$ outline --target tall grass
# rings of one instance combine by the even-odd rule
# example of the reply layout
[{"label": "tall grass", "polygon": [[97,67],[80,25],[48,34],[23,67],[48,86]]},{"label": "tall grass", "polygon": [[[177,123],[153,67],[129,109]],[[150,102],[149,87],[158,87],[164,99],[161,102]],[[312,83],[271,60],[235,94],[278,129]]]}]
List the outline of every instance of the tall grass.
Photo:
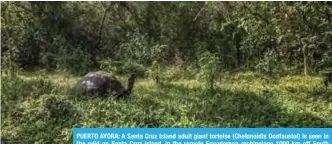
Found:
[{"label": "tall grass", "polygon": [[[1,117],[2,137],[10,143],[71,143],[72,137],[71,133],[73,127],[332,127],[332,89],[323,87],[321,77],[288,76],[274,79],[251,73],[241,73],[231,76],[225,76],[216,83],[216,93],[210,95],[208,88],[197,79],[174,79],[166,85],[159,86],[152,80],[140,77],[136,82],[132,94],[127,99],[117,100],[110,98],[98,98],[81,99],[69,95],[70,88],[80,78],[59,73],[42,74],[34,72],[20,72],[16,75],[10,76],[3,75],[2,80]],[[120,77],[121,82],[126,83],[126,77]]]}]

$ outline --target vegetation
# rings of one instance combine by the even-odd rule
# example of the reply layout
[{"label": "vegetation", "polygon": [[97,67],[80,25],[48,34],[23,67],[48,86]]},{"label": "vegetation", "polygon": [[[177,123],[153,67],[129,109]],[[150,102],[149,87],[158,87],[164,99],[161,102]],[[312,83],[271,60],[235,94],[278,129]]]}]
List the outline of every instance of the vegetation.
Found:
[{"label": "vegetation", "polygon": [[[1,2],[1,138],[10,143],[70,143],[72,139],[72,128],[77,127],[332,127],[332,88],[324,86],[323,72],[332,71],[332,11],[331,2]],[[85,74],[95,70],[111,71],[125,85],[129,72],[135,72],[137,76],[134,88],[130,96],[126,99],[116,100],[111,97],[100,97],[86,98],[70,95],[72,86]]]},{"label": "vegetation", "polygon": [[[138,79],[132,93],[128,99],[118,100],[108,97],[99,97],[84,99],[68,95],[68,89],[81,77],[69,76],[57,73],[49,74],[43,77],[37,72],[29,73],[20,71],[17,77],[9,79],[5,76],[2,81],[2,137],[12,143],[18,143],[22,142],[29,143],[37,142],[42,143],[70,143],[72,139],[72,127],[79,127],[332,127],[332,88],[326,90],[320,77],[286,76],[272,82],[268,79],[251,73],[241,73],[231,76],[221,84],[216,85],[216,95],[209,95],[208,89],[200,82],[196,80],[189,80],[173,81],[165,86],[157,86],[152,80],[144,79]],[[125,83],[128,77],[121,77],[121,82]]]},{"label": "vegetation", "polygon": [[150,66],[154,60],[164,65],[188,66],[192,65],[197,67],[202,53],[208,51],[219,57],[223,70],[232,70],[238,68],[256,71],[272,75],[277,73],[312,74],[316,74],[321,70],[331,69],[332,61],[332,39],[331,21],[332,13],[331,2],[192,2],[56,2],[2,2],[1,8],[2,68],[8,69],[16,65],[21,68],[26,69],[37,67],[51,69],[64,69],[77,74],[84,74],[94,68],[99,68],[110,60],[115,64],[120,63],[123,68],[116,68],[120,72],[125,72],[124,68],[136,66],[138,72]]}]

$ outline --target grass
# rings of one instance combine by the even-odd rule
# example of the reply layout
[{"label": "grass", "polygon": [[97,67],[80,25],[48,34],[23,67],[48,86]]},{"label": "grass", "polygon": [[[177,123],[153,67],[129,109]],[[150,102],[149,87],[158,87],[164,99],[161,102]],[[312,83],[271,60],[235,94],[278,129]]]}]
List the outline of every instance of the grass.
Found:
[{"label": "grass", "polygon": [[[77,127],[332,127],[332,89],[323,87],[320,77],[289,76],[276,79],[271,79],[251,73],[242,73],[221,79],[215,95],[210,95],[199,81],[192,79],[172,81],[169,85],[159,87],[152,81],[148,79],[137,79],[132,94],[129,98],[121,100],[115,100],[111,98],[97,98],[82,99],[68,95],[70,89],[80,77],[57,73],[19,72],[17,77],[2,76],[1,117],[2,138],[11,143],[71,143],[72,137],[72,128]],[[120,77],[121,81],[125,84],[127,77]]]}]

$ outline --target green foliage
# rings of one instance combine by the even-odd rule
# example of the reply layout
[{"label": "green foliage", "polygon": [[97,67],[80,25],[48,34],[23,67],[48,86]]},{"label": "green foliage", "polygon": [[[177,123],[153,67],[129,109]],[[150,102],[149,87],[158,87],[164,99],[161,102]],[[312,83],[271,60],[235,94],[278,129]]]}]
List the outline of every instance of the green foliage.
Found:
[{"label": "green foliage", "polygon": [[[312,76],[323,71],[331,69],[332,61],[332,32],[330,18],[332,9],[328,2],[279,2],[275,3],[269,2],[144,2],[111,2],[82,2],[78,3],[66,2],[1,2],[1,45],[2,91],[1,106],[2,135],[13,143],[71,143],[71,127],[332,127],[331,88],[324,88],[321,76]],[[78,78],[70,77],[62,78],[63,74],[46,77],[45,73],[33,73],[29,75],[21,75],[23,69],[32,68],[51,70],[55,69],[81,75],[98,68],[121,75],[133,72],[142,77],[147,74],[150,79],[139,79],[133,91],[132,98],[127,101],[117,101],[99,98],[83,101],[66,96],[70,88]],[[232,75],[223,74],[239,68],[251,71]],[[206,97],[206,91],[215,91],[213,97]],[[155,86],[166,86],[161,89]],[[199,56],[199,52],[206,52]],[[197,76],[198,80],[192,80]]]},{"label": "green foliage", "polygon": [[177,67],[164,67],[157,61],[153,61],[152,65],[148,69],[146,73],[146,75],[158,85],[161,86],[165,86],[170,84],[172,80],[173,81],[178,80],[190,79],[195,78],[196,74],[197,74],[197,70],[192,67],[183,67],[185,68]]},{"label": "green foliage", "polygon": [[43,95],[42,97],[46,98],[45,99],[43,102],[43,109],[45,110],[44,112],[47,117],[48,118],[55,121],[56,122],[64,122],[69,120],[75,113],[74,107],[72,105],[68,99],[59,98],[58,99],[56,95],[47,96],[49,95]]},{"label": "green foliage", "polygon": [[101,60],[100,63],[100,69],[105,70],[103,71],[113,72],[117,72],[117,67],[121,66],[122,63],[117,61],[115,61],[111,59],[104,59],[106,60]]},{"label": "green foliage", "polygon": [[[8,127],[13,126],[12,130],[7,129],[1,132],[6,133],[6,136],[2,135],[2,136],[10,138],[7,142],[10,143],[32,143],[39,142],[43,143],[64,142],[69,142],[70,140],[69,133],[65,134],[65,127],[69,127],[73,119],[77,113],[73,106],[69,102],[67,98],[62,96],[56,95],[49,95],[40,95],[40,97],[32,99],[29,99],[17,105],[16,104],[14,109],[10,108],[6,110],[6,114],[1,118],[4,120],[3,124],[13,124]],[[53,138],[49,139],[47,138],[50,133]],[[8,116],[14,119],[7,119]],[[32,134],[35,137],[31,137]]]},{"label": "green foliage", "polygon": [[265,77],[262,76],[262,75],[251,72],[247,72],[245,73],[240,73],[236,74],[233,78],[233,80],[238,81],[242,81],[251,82],[255,81],[262,82],[263,79],[264,81]]},{"label": "green foliage", "polygon": [[162,45],[157,43],[153,43],[153,41],[149,41],[150,37],[146,34],[142,34],[137,32],[132,33],[134,34],[128,34],[128,38],[129,40],[122,43],[119,47],[119,51],[116,56],[118,58],[124,61],[128,60],[126,59],[131,59],[137,61],[138,63],[145,64],[149,64],[154,60],[158,60],[164,58],[163,55],[164,55],[163,51],[165,51],[166,45]]},{"label": "green foliage", "polygon": [[123,74],[127,73],[126,74],[134,72],[138,76],[142,77],[144,76],[146,71],[147,71],[147,68],[145,66],[134,61],[128,60],[130,61],[123,62],[123,64],[121,66],[117,67],[117,69],[118,73]]},{"label": "green foliage", "polygon": [[133,34],[128,36],[129,38],[129,40],[123,43],[119,46],[120,51],[118,52],[117,57],[124,59],[128,58],[130,59],[134,59],[140,62],[145,62],[145,60],[149,59],[151,55],[150,46],[149,48],[149,43],[147,40],[147,35],[144,35],[139,33],[135,33]]},{"label": "green foliage", "polygon": [[153,61],[151,67],[149,67],[146,73],[147,76],[154,81],[157,85],[162,86],[166,85],[168,82],[168,80],[164,74],[163,68],[161,67],[159,62],[157,61]]},{"label": "green foliage", "polygon": [[276,55],[272,53],[267,53],[269,54],[265,54],[260,63],[259,63],[255,68],[260,71],[259,72],[263,74],[272,76],[273,75],[280,73],[282,73],[283,68],[277,60]]},{"label": "green foliage", "polygon": [[[72,139],[71,127],[121,127],[125,128],[138,127],[171,127],[175,128],[186,127],[276,127],[332,127],[331,108],[331,88],[324,89],[320,77],[305,76],[288,76],[277,79],[275,83],[262,82],[262,76],[252,73],[239,73],[234,76],[227,77],[230,81],[216,85],[216,95],[212,97],[207,97],[205,91],[204,84],[192,79],[186,79],[171,81],[173,84],[161,89],[156,86],[154,81],[140,78],[136,83],[130,98],[124,101],[107,98],[76,99],[64,94],[66,90],[62,85],[67,82],[72,87],[78,78],[70,77],[65,81],[61,81],[65,75],[51,74],[46,75],[52,84],[49,88],[40,82],[31,83],[30,79],[41,78],[39,73],[21,73],[16,76],[22,80],[16,83],[23,83],[20,91],[31,91],[25,94],[26,99],[9,99],[18,89],[17,85],[6,86],[10,81],[3,82],[1,105],[2,137],[10,143],[70,143]],[[42,92],[38,92],[33,86],[39,86]],[[53,92],[49,89],[61,89]],[[6,74],[2,78],[7,79]]]},{"label": "green foliage", "polygon": [[204,52],[201,56],[199,63],[201,72],[198,75],[199,79],[203,80],[203,83],[204,81],[206,87],[211,91],[214,91],[216,83],[219,79],[220,74],[221,70],[220,68],[221,66],[219,58],[214,54],[208,52]]},{"label": "green foliage", "polygon": [[169,72],[168,74],[166,70],[165,72],[165,68],[161,66],[159,62],[157,61],[153,61],[152,65],[148,69],[146,73],[148,77],[154,81],[158,86],[164,86],[168,84],[169,84],[170,80],[171,80],[170,77]]},{"label": "green foliage", "polygon": [[101,61],[101,66],[99,67],[103,70],[107,71],[114,72],[117,74],[121,75],[130,73],[134,73],[139,77],[144,77],[147,70],[147,68],[143,65],[136,62],[132,60],[122,61],[115,61],[110,59],[106,59],[106,60]]},{"label": "green foliage", "polygon": [[206,51],[215,53],[223,63],[221,67],[225,70],[230,70],[242,67],[271,75],[282,73],[299,73],[315,74],[322,70],[329,68],[332,62],[331,56],[332,52],[331,26],[328,15],[331,9],[326,2],[294,3],[285,3],[279,2],[275,4],[268,2],[249,3],[245,2],[227,2],[223,3],[207,2],[189,2],[145,3],[127,2],[123,4],[116,2],[109,5],[104,2],[86,3],[54,2],[41,3],[31,2],[4,2],[1,6],[3,11],[1,15],[2,57],[2,67],[10,69],[15,68],[26,68],[37,67],[49,69],[57,68],[66,69],[73,73],[82,74],[101,66],[97,61],[108,58],[124,63],[125,67],[141,67],[134,63],[125,63],[130,60],[149,67],[153,60],[158,60],[161,65],[170,65],[175,67],[183,65],[196,65],[200,58],[195,55],[199,52]]},{"label": "green foliage", "polygon": [[193,66],[189,66],[187,67],[168,67],[164,68],[164,75],[168,77],[168,79],[173,80],[190,79],[196,78],[195,77],[197,73],[197,69],[192,67]]},{"label": "green foliage", "polygon": [[51,93],[53,89],[53,85],[47,77],[43,77],[41,76],[37,78],[33,78],[31,79],[25,80],[20,77],[19,77],[17,73],[16,73],[9,76],[6,76],[6,75],[2,77],[2,95],[3,93],[2,101],[5,103],[10,102],[14,100],[21,100],[29,97],[30,96],[38,96],[42,94],[49,93]]},{"label": "green foliage", "polygon": [[80,75],[85,74],[90,71],[93,67],[93,63],[91,60],[90,55],[84,55],[83,51],[82,51],[78,49],[74,49],[70,50],[65,50],[63,51],[63,55],[61,55],[55,60],[58,60],[59,64],[58,63],[57,68],[62,69],[68,70],[70,73]]}]

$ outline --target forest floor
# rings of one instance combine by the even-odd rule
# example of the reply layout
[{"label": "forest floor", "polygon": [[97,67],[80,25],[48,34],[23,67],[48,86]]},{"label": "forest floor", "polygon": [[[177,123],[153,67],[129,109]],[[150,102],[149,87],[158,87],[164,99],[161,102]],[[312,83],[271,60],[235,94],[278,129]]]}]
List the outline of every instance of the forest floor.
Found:
[{"label": "forest floor", "polygon": [[[74,98],[68,95],[69,90],[80,77],[55,73],[49,73],[45,75],[35,72],[19,72],[18,77],[2,76],[1,117],[2,137],[11,143],[19,142],[31,143],[35,142],[44,143],[71,143],[72,137],[72,128],[83,127],[332,127],[332,88],[324,88],[321,77],[287,76],[276,79],[272,79],[256,76],[251,73],[242,73],[220,80],[217,90],[215,95],[210,95],[201,82],[194,80],[182,80],[174,81],[167,86],[159,87],[151,80],[137,78],[132,94],[128,99],[116,100],[109,97],[105,98],[96,97],[87,99]],[[125,84],[127,77],[120,77],[121,81]]]}]

